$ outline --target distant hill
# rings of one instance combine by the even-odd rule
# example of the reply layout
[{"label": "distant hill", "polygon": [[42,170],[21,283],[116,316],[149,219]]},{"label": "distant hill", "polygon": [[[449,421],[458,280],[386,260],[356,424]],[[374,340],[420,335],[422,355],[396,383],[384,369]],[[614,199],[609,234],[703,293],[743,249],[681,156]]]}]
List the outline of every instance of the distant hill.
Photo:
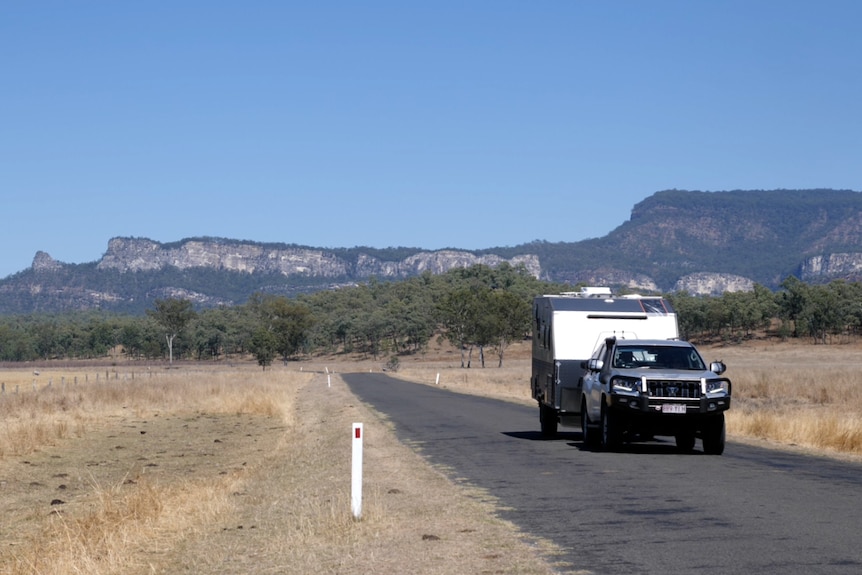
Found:
[{"label": "distant hill", "polygon": [[[862,194],[854,191],[821,189],[711,192],[672,190],[658,192],[632,207],[630,219],[604,237],[569,243],[533,242],[517,246],[471,251],[451,249],[430,252],[415,248],[352,248],[326,249],[290,244],[260,243],[220,238],[191,238],[165,244],[142,238],[113,238],[100,261],[83,264],[61,263],[38,251],[31,267],[0,281],[0,314],[62,311],[76,309],[103,309],[140,313],[157,298],[186,297],[203,306],[242,304],[255,291],[289,295],[363,282],[371,278],[400,279],[423,273],[443,273],[454,267],[475,265],[522,265],[536,277],[559,282],[620,286],[649,291],[688,291],[692,293],[718,293],[750,289],[755,282],[775,289],[789,274],[815,284],[838,278],[853,280],[862,279]],[[573,232],[584,214],[571,214]]]},{"label": "distant hill", "polygon": [[790,274],[812,283],[836,278],[857,279],[862,273],[862,194],[852,190],[815,190],[789,190],[709,192],[670,190],[658,192],[634,206],[629,220],[604,237],[570,244],[555,244],[546,251],[531,250],[540,257],[543,271],[556,280],[591,281],[608,274],[651,278],[660,290],[679,289],[677,283],[692,274],[718,274],[739,276],[773,288]]}]

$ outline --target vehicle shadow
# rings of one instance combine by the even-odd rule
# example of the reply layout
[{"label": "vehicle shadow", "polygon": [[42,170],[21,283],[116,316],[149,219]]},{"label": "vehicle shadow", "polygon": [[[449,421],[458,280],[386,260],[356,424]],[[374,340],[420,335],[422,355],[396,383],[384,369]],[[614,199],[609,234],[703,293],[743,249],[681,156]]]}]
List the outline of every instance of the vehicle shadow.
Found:
[{"label": "vehicle shadow", "polygon": [[[641,455],[704,455],[699,441],[693,450],[683,451],[676,447],[674,438],[656,437],[654,438],[625,442],[612,451],[614,452]],[[558,432],[556,436],[551,438],[546,437],[539,431],[532,430],[530,431],[518,431],[500,432],[504,435],[517,439],[546,442],[564,442],[569,446],[584,452],[594,452],[601,453],[608,452],[599,446],[593,446],[583,443],[582,432]]]},{"label": "vehicle shadow", "polygon": [[532,430],[530,431],[523,431],[501,432],[504,435],[518,439],[530,440],[531,441],[556,442],[565,440],[572,441],[580,441],[582,434],[579,432],[558,432],[555,437],[546,437],[539,431]]}]

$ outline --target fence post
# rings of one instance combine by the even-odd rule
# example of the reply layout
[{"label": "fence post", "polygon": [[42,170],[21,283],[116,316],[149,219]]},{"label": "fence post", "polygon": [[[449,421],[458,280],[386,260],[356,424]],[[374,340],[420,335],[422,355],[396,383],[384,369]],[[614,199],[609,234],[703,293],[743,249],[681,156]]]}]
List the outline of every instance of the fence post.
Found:
[{"label": "fence post", "polygon": [[355,520],[361,519],[362,497],[362,475],[363,453],[363,423],[353,423],[352,456],[351,509]]}]

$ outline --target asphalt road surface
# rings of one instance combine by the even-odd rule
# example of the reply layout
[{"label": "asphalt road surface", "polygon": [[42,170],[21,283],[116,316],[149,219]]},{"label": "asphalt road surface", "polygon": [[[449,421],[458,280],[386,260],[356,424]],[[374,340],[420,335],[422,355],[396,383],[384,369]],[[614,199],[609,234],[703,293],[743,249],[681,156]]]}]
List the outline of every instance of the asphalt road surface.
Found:
[{"label": "asphalt road surface", "polygon": [[862,574],[862,465],[756,448],[729,441],[722,457],[701,454],[699,440],[693,454],[677,453],[672,437],[627,446],[621,452],[606,453],[583,448],[579,431],[562,427],[559,439],[543,440],[539,433],[538,408],[451,392],[372,373],[342,374],[353,394],[391,419],[401,440],[416,447],[431,463],[444,467],[452,478],[485,489],[500,501],[500,516],[520,526],[525,532],[552,541],[564,549],[571,570],[583,570],[598,574]]}]

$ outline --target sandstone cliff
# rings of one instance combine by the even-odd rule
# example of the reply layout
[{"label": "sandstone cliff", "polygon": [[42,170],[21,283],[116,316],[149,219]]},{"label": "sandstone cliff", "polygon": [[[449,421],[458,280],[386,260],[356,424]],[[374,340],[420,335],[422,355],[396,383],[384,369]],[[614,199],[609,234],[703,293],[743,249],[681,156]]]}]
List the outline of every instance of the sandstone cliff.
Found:
[{"label": "sandstone cliff", "polygon": [[320,278],[340,278],[367,279],[373,276],[384,278],[405,278],[427,271],[438,275],[456,267],[468,267],[479,264],[495,267],[506,261],[514,266],[522,265],[535,277],[541,277],[541,267],[537,256],[528,254],[507,259],[494,255],[476,255],[466,251],[446,250],[418,253],[397,261],[387,261],[362,253],[353,262],[328,250],[288,246],[277,246],[217,239],[192,239],[165,245],[147,239],[129,238],[114,238],[109,241],[107,252],[97,264],[97,269],[125,272],[157,271],[169,267],[180,269],[200,268],[247,273],[274,273],[286,276],[300,276]]},{"label": "sandstone cliff", "polygon": [[700,273],[690,274],[679,279],[676,283],[673,291],[680,292],[684,291],[694,295],[720,295],[726,292],[748,292],[754,290],[754,282],[747,278],[731,274],[705,273]]},{"label": "sandstone cliff", "polygon": [[836,253],[813,256],[806,259],[801,265],[799,276],[804,282],[818,282],[824,279],[833,279],[837,278],[858,281],[862,276],[862,253]]}]

